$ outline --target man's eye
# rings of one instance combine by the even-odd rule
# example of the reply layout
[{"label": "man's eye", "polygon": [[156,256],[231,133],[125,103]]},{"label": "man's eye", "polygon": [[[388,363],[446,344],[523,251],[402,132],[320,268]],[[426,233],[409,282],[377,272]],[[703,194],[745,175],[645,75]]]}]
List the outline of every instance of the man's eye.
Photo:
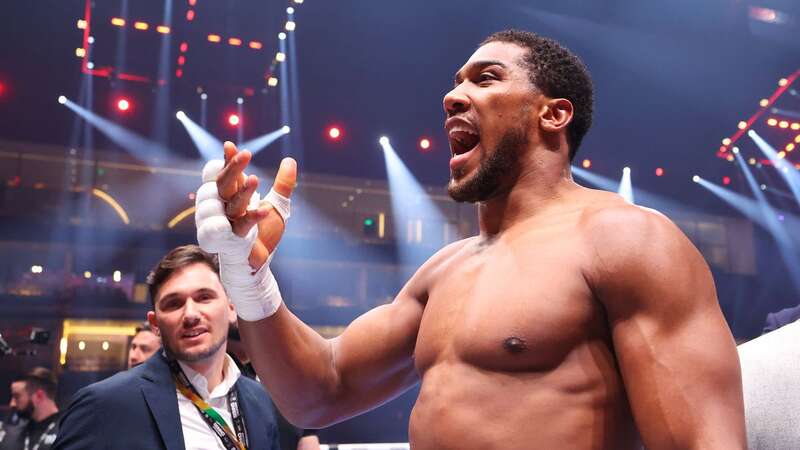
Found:
[{"label": "man's eye", "polygon": [[479,75],[479,82],[494,81],[497,79],[493,74],[489,73],[483,73]]}]

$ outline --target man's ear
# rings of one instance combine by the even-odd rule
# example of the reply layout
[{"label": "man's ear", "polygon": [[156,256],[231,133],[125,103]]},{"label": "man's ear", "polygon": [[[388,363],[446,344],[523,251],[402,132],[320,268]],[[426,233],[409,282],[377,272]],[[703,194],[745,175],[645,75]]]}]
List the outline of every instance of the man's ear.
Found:
[{"label": "man's ear", "polygon": [[151,310],[152,311],[148,311],[147,316],[148,323],[150,324],[152,330],[155,335],[161,337],[160,329],[158,328],[158,324],[156,319],[155,312]]},{"label": "man's ear", "polygon": [[235,322],[238,318],[237,319],[237,314],[234,306],[232,302],[228,301],[228,316],[229,322]]},{"label": "man's ear", "polygon": [[540,118],[541,127],[544,131],[556,133],[566,129],[573,117],[574,109],[572,104],[569,100],[562,98],[554,98],[546,101],[542,107]]},{"label": "man's ear", "polygon": [[31,401],[36,404],[38,404],[46,398],[47,398],[47,396],[43,389],[39,388],[41,389],[36,389],[31,396]]}]

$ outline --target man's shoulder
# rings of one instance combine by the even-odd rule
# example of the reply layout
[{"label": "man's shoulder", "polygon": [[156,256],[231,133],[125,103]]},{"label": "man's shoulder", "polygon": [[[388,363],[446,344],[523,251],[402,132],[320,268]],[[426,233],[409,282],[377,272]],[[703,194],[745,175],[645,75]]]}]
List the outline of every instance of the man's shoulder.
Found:
[{"label": "man's shoulder", "polygon": [[147,369],[144,364],[134,368],[120,372],[108,378],[91,384],[79,390],[75,395],[76,398],[82,397],[109,404],[113,404],[119,401],[124,401],[132,395],[138,395],[143,382],[148,373]]},{"label": "man's shoulder", "polygon": [[600,197],[594,202],[587,205],[582,209],[578,225],[591,236],[602,235],[607,237],[623,235],[629,237],[645,236],[660,229],[668,229],[676,232],[675,225],[665,215],[654,209],[628,203],[624,201],[616,201],[615,197],[608,198]]},{"label": "man's shoulder", "polygon": [[583,242],[594,250],[588,253],[599,257],[604,264],[614,265],[627,262],[637,264],[651,260],[651,256],[674,255],[694,248],[684,234],[672,221],[659,211],[653,209],[621,202],[606,202],[585,207],[582,211],[578,226]]},{"label": "man's shoulder", "polygon": [[447,265],[448,262],[463,249],[478,242],[481,238],[477,236],[474,236],[456,241],[449,244],[440,249],[424,262],[418,269],[408,284],[416,287],[416,291],[423,290],[430,285],[431,281],[436,279],[437,272]]}]

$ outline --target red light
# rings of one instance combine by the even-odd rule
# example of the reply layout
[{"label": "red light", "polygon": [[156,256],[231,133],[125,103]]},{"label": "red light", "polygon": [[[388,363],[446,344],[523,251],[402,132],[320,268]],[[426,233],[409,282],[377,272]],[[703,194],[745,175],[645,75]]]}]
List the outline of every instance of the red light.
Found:
[{"label": "red light", "polygon": [[238,38],[229,38],[228,41],[229,44],[233,46],[239,46],[242,44],[242,40]]},{"label": "red light", "polygon": [[729,185],[731,182],[731,178],[728,176],[724,176],[722,180],[724,186],[725,185]]},{"label": "red light", "polygon": [[187,52],[188,48],[188,43],[186,42],[182,42],[180,45],[179,50],[180,48],[180,52],[184,53]]},{"label": "red light", "polygon": [[185,56],[181,55],[178,57],[177,64],[181,66],[185,64],[185,60],[186,60]]},{"label": "red light", "polygon": [[5,92],[6,88],[4,83],[0,82],[0,97],[2,97]]},{"label": "red light", "polygon": [[230,114],[228,117],[228,122],[231,126],[235,127],[239,125],[241,120],[240,121],[240,117],[236,114]]},{"label": "red light", "polygon": [[663,176],[664,172],[664,169],[660,167],[658,168],[657,168],[655,172],[656,176],[660,177]]},{"label": "red light", "polygon": [[338,140],[341,137],[342,133],[340,128],[333,126],[328,129],[328,133],[327,133],[330,138],[334,140]]},{"label": "red light", "polygon": [[584,159],[582,163],[582,167],[585,169],[589,169],[591,166],[592,165],[591,160],[587,159]]},{"label": "red light", "polygon": [[118,110],[124,112],[129,110],[131,106],[130,102],[127,98],[122,98],[118,100],[116,105]]},{"label": "red light", "polygon": [[419,147],[424,151],[428,151],[431,147],[431,141],[427,138],[421,138],[419,142]]},{"label": "red light", "polygon": [[188,0],[188,4],[191,6],[195,6],[197,2],[197,0]]},{"label": "red light", "polygon": [[183,74],[183,70],[179,68],[179,69],[176,70],[175,74],[177,78],[181,78]]},{"label": "red light", "polygon": [[195,18],[195,14],[194,10],[188,10],[186,14],[186,19],[187,21],[191,21]]}]

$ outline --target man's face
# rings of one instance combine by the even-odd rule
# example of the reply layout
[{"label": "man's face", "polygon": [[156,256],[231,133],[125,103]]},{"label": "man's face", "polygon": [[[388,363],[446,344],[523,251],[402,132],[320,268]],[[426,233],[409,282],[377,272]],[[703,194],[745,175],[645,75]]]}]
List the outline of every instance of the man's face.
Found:
[{"label": "man's face", "polygon": [[19,416],[25,418],[30,418],[33,412],[33,402],[31,401],[31,397],[27,390],[26,381],[16,381],[11,384],[11,393],[10,408],[16,411]]},{"label": "man's face", "polygon": [[161,345],[161,341],[159,337],[152,332],[147,330],[144,330],[137,333],[133,338],[129,349],[128,360],[128,368],[131,368],[143,363],[153,355],[158,350]]},{"label": "man's face", "polygon": [[155,311],[148,312],[148,321],[161,337],[165,349],[178,360],[189,362],[205,360],[225,350],[224,346],[227,336],[229,322],[236,317],[216,273],[204,263],[195,263],[173,273],[161,287],[154,302]]},{"label": "man's face", "polygon": [[492,42],[480,47],[456,74],[455,86],[444,98],[444,107],[448,118],[445,124],[449,139],[452,156],[450,162],[451,177],[447,190],[456,201],[476,202],[488,200],[501,190],[510,188],[519,174],[520,160],[528,146],[532,128],[536,127],[536,114],[543,98],[530,81],[528,71],[521,66],[526,50],[515,44],[500,42]]}]

